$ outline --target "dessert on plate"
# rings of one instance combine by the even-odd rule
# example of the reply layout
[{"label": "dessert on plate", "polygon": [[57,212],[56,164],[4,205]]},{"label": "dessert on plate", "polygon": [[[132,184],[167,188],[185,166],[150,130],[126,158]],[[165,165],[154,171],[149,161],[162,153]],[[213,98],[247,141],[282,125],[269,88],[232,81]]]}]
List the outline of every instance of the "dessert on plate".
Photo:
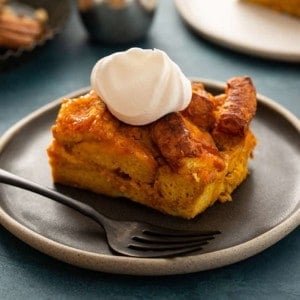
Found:
[{"label": "dessert on plate", "polygon": [[244,1],[253,3],[258,4],[276,11],[288,14],[298,17],[300,17],[300,0],[242,0]]},{"label": "dessert on plate", "polygon": [[91,77],[91,89],[89,93],[73,99],[64,99],[52,129],[53,139],[48,149],[48,154],[54,182],[77,187],[113,197],[125,197],[134,201],[168,214],[189,219],[202,212],[217,201],[225,202],[231,200],[231,194],[248,175],[248,161],[251,157],[257,140],[249,128],[256,111],[256,92],[250,77],[235,77],[228,80],[224,94],[214,95],[207,91],[202,83],[191,81],[185,77],[180,69],[163,51],[133,48],[123,52],[119,52],[101,59],[94,67]]}]

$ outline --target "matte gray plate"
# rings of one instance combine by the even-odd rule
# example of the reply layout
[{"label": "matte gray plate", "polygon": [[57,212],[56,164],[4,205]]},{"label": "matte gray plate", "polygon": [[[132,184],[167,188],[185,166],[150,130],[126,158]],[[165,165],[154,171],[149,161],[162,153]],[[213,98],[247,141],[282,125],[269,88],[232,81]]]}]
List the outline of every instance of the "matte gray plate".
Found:
[{"label": "matte gray plate", "polygon": [[[3,226],[23,241],[42,252],[65,262],[85,268],[112,273],[144,275],[160,275],[188,273],[219,267],[239,261],[260,252],[278,241],[299,225],[300,221],[300,127],[298,119],[279,105],[259,94],[258,112],[252,123],[252,128],[259,142],[255,152],[255,158],[250,163],[251,173],[247,179],[233,194],[233,201],[225,204],[216,204],[194,219],[189,221],[165,215],[125,199],[114,199],[80,190],[59,186],[54,187],[62,192],[93,205],[100,211],[110,216],[121,219],[137,219],[176,228],[193,229],[209,229],[222,231],[203,251],[184,256],[165,259],[142,259],[122,257],[111,253],[106,243],[104,233],[100,226],[71,209],[46,198],[13,187],[0,185],[0,221]],[[53,187],[46,153],[46,149],[51,140],[50,126],[54,123],[61,100],[56,100],[25,118],[8,131],[0,140],[0,167],[49,187]],[[211,92],[218,93],[223,91],[225,84],[199,78]],[[88,88],[66,95],[72,97],[85,93]]]}]

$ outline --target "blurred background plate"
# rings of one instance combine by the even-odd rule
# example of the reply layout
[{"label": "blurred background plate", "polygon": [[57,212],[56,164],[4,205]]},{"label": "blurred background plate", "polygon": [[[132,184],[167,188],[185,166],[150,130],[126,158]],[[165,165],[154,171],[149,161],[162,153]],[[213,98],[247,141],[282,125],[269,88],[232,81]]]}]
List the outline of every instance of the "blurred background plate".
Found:
[{"label": "blurred background plate", "polygon": [[28,14],[30,15],[35,9],[39,8],[43,8],[47,11],[49,19],[47,25],[47,29],[45,33],[32,46],[15,50],[0,48],[0,70],[2,70],[12,66],[21,61],[25,58],[31,57],[35,50],[43,46],[46,42],[50,40],[62,30],[70,14],[71,10],[71,4],[70,0],[19,0],[17,1],[8,1],[8,3],[13,9],[26,15]]},{"label": "blurred background plate", "polygon": [[243,53],[276,60],[294,62],[300,62],[300,18],[294,17],[265,8],[257,5],[246,3],[240,0],[175,0],[176,6],[182,18],[197,34],[214,43]]}]

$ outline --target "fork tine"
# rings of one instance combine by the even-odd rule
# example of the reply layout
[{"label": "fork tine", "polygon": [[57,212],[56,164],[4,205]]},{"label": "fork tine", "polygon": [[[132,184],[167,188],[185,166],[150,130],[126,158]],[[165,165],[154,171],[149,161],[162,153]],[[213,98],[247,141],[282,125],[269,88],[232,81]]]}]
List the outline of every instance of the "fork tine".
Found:
[{"label": "fork tine", "polygon": [[210,230],[204,231],[195,231],[189,230],[173,229],[160,227],[148,224],[147,228],[143,230],[143,234],[154,236],[166,236],[175,237],[173,236],[180,237],[197,237],[204,236],[202,237],[216,235],[222,233],[219,231],[208,231]]},{"label": "fork tine", "polygon": [[187,254],[189,253],[202,250],[202,245],[197,245],[195,246],[188,247],[186,248],[176,249],[162,250],[158,251],[148,250],[140,250],[130,249],[130,251],[126,252],[125,255],[128,256],[140,258],[155,258],[174,257],[181,255]]},{"label": "fork tine", "polygon": [[202,246],[208,244],[208,241],[193,242],[183,243],[172,243],[168,244],[154,243],[143,243],[145,242],[140,243],[137,241],[132,243],[128,246],[128,247],[132,249],[141,250],[149,250],[158,251],[163,250],[180,249],[192,247],[197,246]]},{"label": "fork tine", "polygon": [[147,257],[151,258],[176,256],[196,251],[200,251],[204,245],[208,244],[210,240],[215,239],[214,235],[222,233],[219,231],[187,231],[168,229],[152,225],[150,225],[140,233],[131,237],[132,241],[129,243],[126,255],[137,257]]},{"label": "fork tine", "polygon": [[137,235],[131,238],[135,241],[137,241],[147,243],[160,243],[164,244],[169,243],[167,244],[177,243],[181,243],[198,242],[210,240],[214,239],[216,237],[207,235],[208,236],[167,236],[161,235],[157,236],[153,235]]}]

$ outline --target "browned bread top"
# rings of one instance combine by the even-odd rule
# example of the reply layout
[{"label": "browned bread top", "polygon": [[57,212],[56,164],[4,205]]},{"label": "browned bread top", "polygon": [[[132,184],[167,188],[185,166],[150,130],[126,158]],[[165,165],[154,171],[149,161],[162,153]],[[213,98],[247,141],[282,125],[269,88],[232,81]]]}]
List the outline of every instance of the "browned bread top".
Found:
[{"label": "browned bread top", "polygon": [[133,152],[137,151],[151,159],[154,166],[157,162],[158,156],[166,161],[173,169],[177,167],[181,159],[187,157],[205,157],[213,160],[216,167],[222,169],[223,165],[219,151],[235,140],[243,138],[256,111],[256,93],[251,79],[247,77],[236,77],[228,80],[225,94],[214,96],[206,91],[201,83],[192,82],[193,92],[191,103],[183,112],[172,113],[165,116],[153,123],[145,126],[133,126],[125,124],[115,118],[108,110],[100,98],[92,91],[87,95],[71,100],[65,99],[53,130],[53,135],[59,142],[70,146],[83,140],[96,140],[105,142],[108,148],[111,140],[124,152]]}]

